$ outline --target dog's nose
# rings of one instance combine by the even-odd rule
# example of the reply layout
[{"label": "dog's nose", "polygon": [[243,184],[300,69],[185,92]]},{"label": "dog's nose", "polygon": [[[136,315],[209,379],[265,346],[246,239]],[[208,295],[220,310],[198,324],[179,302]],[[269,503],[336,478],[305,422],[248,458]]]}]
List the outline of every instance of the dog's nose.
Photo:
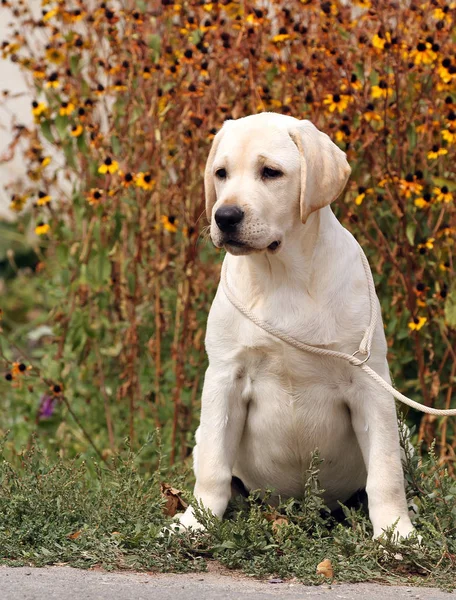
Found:
[{"label": "dog's nose", "polygon": [[215,213],[215,220],[219,228],[223,232],[228,232],[233,231],[236,227],[242,220],[244,216],[244,213],[241,208],[235,205],[227,205],[219,208]]}]

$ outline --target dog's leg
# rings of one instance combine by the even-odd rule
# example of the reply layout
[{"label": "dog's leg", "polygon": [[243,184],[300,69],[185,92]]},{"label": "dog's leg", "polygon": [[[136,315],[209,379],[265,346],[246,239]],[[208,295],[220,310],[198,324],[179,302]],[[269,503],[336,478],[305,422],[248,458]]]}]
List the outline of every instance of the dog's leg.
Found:
[{"label": "dog's leg", "polygon": [[[414,530],[408,514],[405,492],[405,485],[401,458],[397,418],[393,397],[373,382],[367,381],[363,378],[363,382],[351,396],[349,403],[352,419],[352,424],[363,456],[367,471],[367,481],[366,490],[368,497],[369,514],[374,530],[374,538],[381,536],[384,530],[396,523],[396,532],[403,537],[410,535]],[[388,373],[380,373],[386,378]]]},{"label": "dog's leg", "polygon": [[[197,444],[194,450],[194,467],[196,478],[194,493],[196,500],[218,517],[222,518],[231,495],[232,471],[245,422],[246,414],[246,402],[242,397],[238,382],[230,373],[224,373],[209,366],[206,374],[202,397],[201,421],[196,437]],[[181,530],[191,527],[195,529],[204,528],[196,519],[191,505],[179,518]]]}]

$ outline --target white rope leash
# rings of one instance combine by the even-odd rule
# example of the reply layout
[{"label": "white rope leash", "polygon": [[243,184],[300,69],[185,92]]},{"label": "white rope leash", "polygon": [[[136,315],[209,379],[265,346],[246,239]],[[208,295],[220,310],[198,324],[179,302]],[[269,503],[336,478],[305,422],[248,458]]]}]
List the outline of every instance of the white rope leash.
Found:
[{"label": "white rope leash", "polygon": [[[375,287],[368,261],[360,245],[359,247],[361,258],[365,272],[369,291],[370,309],[370,322],[358,349],[353,355],[317,347],[303,343],[273,327],[260,319],[252,312],[239,302],[228,286],[226,262],[225,260],[222,267],[222,283],[225,294],[232,304],[245,316],[259,327],[271,335],[300,350],[322,356],[326,356],[345,360],[354,366],[359,367],[387,391],[393,395],[396,399],[409,406],[424,413],[442,416],[456,416],[456,409],[449,409],[443,410],[425,406],[405,396],[394,388],[377,373],[366,364],[370,356],[372,341],[378,319],[378,308],[377,308]],[[365,359],[361,360],[356,357],[357,354],[367,355]]]}]

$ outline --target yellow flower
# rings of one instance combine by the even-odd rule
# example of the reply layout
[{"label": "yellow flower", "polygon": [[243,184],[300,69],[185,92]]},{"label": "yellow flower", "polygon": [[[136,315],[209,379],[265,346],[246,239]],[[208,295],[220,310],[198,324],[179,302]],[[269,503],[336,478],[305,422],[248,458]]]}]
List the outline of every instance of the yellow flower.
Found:
[{"label": "yellow flower", "polygon": [[45,85],[46,88],[52,88],[56,89],[56,88],[60,87],[60,83],[58,80],[58,74],[59,73],[55,72],[49,76],[48,80]]},{"label": "yellow flower", "polygon": [[80,136],[83,132],[83,126],[80,124],[73,126],[70,133],[71,136],[76,137]]},{"label": "yellow flower", "polygon": [[420,252],[420,254],[425,254],[427,249],[432,250],[434,247],[434,243],[435,239],[433,238],[428,238],[425,242],[418,244],[418,249]]},{"label": "yellow flower", "polygon": [[71,115],[75,108],[74,104],[70,102],[62,102],[61,106],[59,110],[59,114],[62,116],[67,116]]},{"label": "yellow flower", "polygon": [[46,235],[50,229],[50,226],[46,223],[39,223],[35,228],[35,233],[40,236]]},{"label": "yellow flower", "polygon": [[56,64],[61,64],[64,60],[64,55],[59,49],[55,48],[48,48],[46,51],[46,59],[50,62]]},{"label": "yellow flower", "polygon": [[401,191],[406,198],[410,198],[413,193],[417,195],[421,194],[423,190],[423,186],[415,181],[413,175],[408,174],[405,179],[399,179],[399,187]]},{"label": "yellow flower", "polygon": [[355,204],[359,206],[360,205],[361,205],[366,196],[373,193],[374,190],[371,188],[367,188],[367,189],[361,186],[358,189],[358,194],[356,198],[355,199]]},{"label": "yellow flower", "polygon": [[290,35],[286,33],[283,33],[281,34],[276,35],[270,40],[274,43],[280,43],[290,39],[291,36]]},{"label": "yellow flower", "polygon": [[427,157],[430,160],[436,159],[440,156],[448,154],[448,150],[444,148],[439,147],[438,145],[434,145],[431,150],[431,151],[428,152]]},{"label": "yellow flower", "polygon": [[38,194],[38,198],[36,202],[37,205],[39,206],[43,206],[50,203],[51,199],[51,197],[50,195],[45,193],[45,192],[40,191]]},{"label": "yellow flower", "polygon": [[176,217],[172,216],[162,216],[161,219],[164,229],[170,232],[175,233],[177,230],[177,222]]},{"label": "yellow flower", "polygon": [[436,200],[437,202],[441,202],[450,203],[453,199],[452,193],[449,190],[447,186],[444,186],[440,187],[436,187],[432,190],[436,196]]},{"label": "yellow flower", "polygon": [[351,96],[342,94],[328,94],[323,101],[324,104],[328,105],[329,110],[331,113],[337,110],[340,114],[346,109],[348,105],[352,100]]},{"label": "yellow flower", "polygon": [[450,130],[446,129],[441,131],[442,138],[447,142],[450,143],[452,143],[456,141],[456,133],[455,133]]},{"label": "yellow flower", "polygon": [[391,42],[391,36],[389,32],[386,32],[385,36],[381,35],[375,34],[372,39],[372,44],[375,48],[380,50],[384,50],[385,44]]},{"label": "yellow flower", "polygon": [[147,190],[151,190],[155,184],[155,180],[153,179],[152,178],[150,173],[146,173],[140,172],[136,175],[135,182],[136,186],[142,189]]},{"label": "yellow flower", "polygon": [[46,12],[42,17],[42,19],[45,23],[46,22],[48,21],[58,13],[58,8],[55,8],[51,10]]},{"label": "yellow flower", "polygon": [[43,157],[41,161],[41,165],[42,167],[46,167],[51,161],[51,158],[47,156],[48,157]]},{"label": "yellow flower", "polygon": [[108,156],[100,166],[98,170],[99,174],[104,174],[108,173],[113,174],[117,172],[119,168],[118,162],[113,160]]},{"label": "yellow flower", "polygon": [[413,331],[419,331],[424,325],[427,321],[427,317],[418,317],[420,318],[415,318],[408,323],[408,327]]},{"label": "yellow flower", "polygon": [[416,49],[411,55],[413,57],[415,65],[422,65],[420,64],[428,65],[433,63],[437,59],[437,55],[433,48],[433,44],[429,42],[418,42]]},{"label": "yellow flower", "polygon": [[414,200],[415,207],[416,206],[421,209],[425,208],[430,206],[431,197],[430,194],[422,194],[424,195],[419,197]]},{"label": "yellow flower", "polygon": [[32,105],[32,114],[37,118],[38,118],[43,114],[46,112],[48,107],[42,102],[39,103],[33,100]]},{"label": "yellow flower", "polygon": [[127,86],[121,81],[119,80],[115,82],[114,86],[111,88],[118,92],[127,90]]},{"label": "yellow flower", "polygon": [[128,187],[134,183],[135,179],[135,175],[129,172],[125,173],[119,172],[122,178],[121,182],[121,186],[124,187]]},{"label": "yellow flower", "polygon": [[13,195],[9,206],[10,210],[15,211],[13,212],[18,212],[22,211],[25,205],[27,200],[26,196]]},{"label": "yellow flower", "polygon": [[103,196],[103,190],[101,189],[96,188],[92,188],[89,193],[87,197],[87,202],[91,205],[98,205]]},{"label": "yellow flower", "polygon": [[381,81],[380,80],[379,85],[373,85],[371,89],[371,94],[373,99],[382,98],[386,98],[390,97],[393,93],[393,91],[391,87],[390,89],[386,83],[387,82]]},{"label": "yellow flower", "polygon": [[34,71],[33,69],[32,75],[37,79],[42,79],[44,78],[46,74],[45,71],[39,69],[35,69]]}]

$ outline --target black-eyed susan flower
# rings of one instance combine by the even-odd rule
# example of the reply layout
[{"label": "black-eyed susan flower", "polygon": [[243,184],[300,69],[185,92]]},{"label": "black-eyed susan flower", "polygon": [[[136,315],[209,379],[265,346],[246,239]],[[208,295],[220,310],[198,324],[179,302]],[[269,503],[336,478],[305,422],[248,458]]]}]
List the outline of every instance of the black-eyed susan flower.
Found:
[{"label": "black-eyed susan flower", "polygon": [[10,210],[11,210],[17,213],[22,211],[27,201],[27,197],[24,195],[20,195],[16,194],[12,196],[11,201],[9,206]]},{"label": "black-eyed susan flower", "polygon": [[[441,8],[439,7],[434,9],[432,15],[435,20],[448,24],[452,24],[452,19],[450,11],[450,6],[446,5]],[[454,5],[453,3],[453,7],[454,9]]]},{"label": "black-eyed susan flower", "polygon": [[434,247],[435,238],[428,238],[428,239],[418,245],[418,250],[421,255],[426,254],[427,250],[432,250]]},{"label": "black-eyed susan flower", "polygon": [[285,31],[286,32],[280,33],[272,37],[271,41],[275,44],[279,44],[284,42],[290,39],[291,35]]},{"label": "black-eyed susan flower", "polygon": [[105,92],[105,88],[102,84],[98,84],[95,90],[94,91],[97,96],[100,96],[104,94]]},{"label": "black-eyed susan flower", "polygon": [[47,22],[58,14],[58,8],[54,8],[48,11],[43,11],[42,17],[42,21]]},{"label": "black-eyed susan flower", "polygon": [[134,182],[135,178],[134,174],[128,172],[126,173],[120,173],[121,177],[122,177],[121,182],[122,187],[127,187],[131,186]]},{"label": "black-eyed susan flower", "polygon": [[415,176],[411,174],[407,174],[405,179],[399,179],[399,188],[402,194],[408,199],[410,198],[412,194],[419,195],[423,192],[423,186],[415,180]]},{"label": "black-eyed susan flower", "polygon": [[353,90],[358,91],[361,89],[362,89],[363,85],[361,81],[360,81],[355,73],[353,73],[350,78],[350,86]]},{"label": "black-eyed susan flower", "polygon": [[427,65],[434,63],[437,58],[437,54],[433,49],[433,44],[428,41],[423,42],[419,42],[416,47],[416,48],[411,54],[412,59],[417,66],[422,64]]},{"label": "black-eyed susan flower", "polygon": [[341,113],[346,110],[349,104],[352,100],[351,96],[344,94],[328,94],[323,101],[324,104],[328,106],[328,108],[331,113],[337,111]]},{"label": "black-eyed susan flower", "polygon": [[46,60],[51,63],[59,65],[60,64],[64,61],[65,57],[63,53],[60,49],[53,47],[48,47],[46,51]]},{"label": "black-eyed susan flower", "polygon": [[142,77],[145,79],[150,79],[152,75],[150,68],[147,66],[143,69],[142,73]]},{"label": "black-eyed susan flower", "polygon": [[449,84],[454,79],[456,79],[456,68],[451,59],[446,56],[442,61],[437,70],[440,77],[444,84]]},{"label": "black-eyed susan flower", "polygon": [[449,190],[447,186],[437,187],[438,186],[434,187],[433,192],[435,194],[435,198],[436,202],[440,202],[449,203],[453,200],[453,196],[451,192]]},{"label": "black-eyed susan flower", "polygon": [[379,33],[374,35],[372,39],[372,46],[378,50],[383,50],[385,49],[385,45],[390,45],[391,41],[391,36],[389,32],[384,33],[383,35],[380,31]]},{"label": "black-eyed susan flower", "polygon": [[99,174],[104,174],[108,173],[113,174],[117,172],[119,168],[119,166],[118,162],[114,160],[114,162],[108,155],[98,169]]},{"label": "black-eyed susan flower", "polygon": [[439,269],[444,272],[446,272],[450,271],[450,265],[449,261],[442,261],[439,265]]},{"label": "black-eyed susan flower", "polygon": [[32,72],[33,77],[36,79],[44,79],[46,75],[45,69],[35,68]]},{"label": "black-eyed susan flower", "polygon": [[380,80],[378,85],[373,85],[371,89],[371,94],[373,99],[382,98],[389,98],[393,93],[393,89],[389,87],[387,83],[383,80]]},{"label": "black-eyed susan flower", "polygon": [[431,195],[428,193],[426,193],[421,196],[415,199],[414,202],[415,206],[416,206],[420,209],[428,208],[431,204]]},{"label": "black-eyed susan flower", "polygon": [[98,205],[102,199],[103,197],[103,190],[98,188],[92,188],[89,193],[87,197],[87,202],[91,205]]},{"label": "black-eyed susan flower", "polygon": [[78,125],[73,125],[71,129],[70,134],[73,137],[79,137],[83,132],[83,126],[80,124],[76,124]]},{"label": "black-eyed susan flower", "polygon": [[68,116],[72,114],[75,109],[74,103],[70,102],[62,102],[59,110],[59,114],[62,116]]},{"label": "black-eyed susan flower", "polygon": [[117,92],[125,91],[127,90],[127,86],[123,81],[119,80],[117,80],[112,87],[113,90]]},{"label": "black-eyed susan flower", "polygon": [[175,216],[169,215],[171,216],[163,216],[161,217],[161,221],[165,230],[169,232],[174,233],[177,231],[177,220]]},{"label": "black-eyed susan flower", "polygon": [[410,330],[414,331],[418,331],[424,326],[427,321],[427,317],[422,316],[420,317],[416,317],[409,321],[408,326]]},{"label": "black-eyed susan flower", "polygon": [[39,206],[44,206],[50,203],[51,201],[51,196],[45,192],[41,191],[39,191],[38,196],[36,203]]},{"label": "black-eyed susan flower", "polygon": [[33,101],[32,104],[32,113],[35,118],[39,118],[39,117],[47,112],[48,108],[46,104],[42,102]]},{"label": "black-eyed susan flower", "polygon": [[373,193],[373,189],[371,188],[366,188],[362,186],[361,185],[358,189],[358,194],[355,198],[355,201],[354,199],[356,205],[361,205],[364,200],[366,196]]},{"label": "black-eyed susan flower", "polygon": [[150,190],[154,187],[155,181],[152,177],[150,173],[146,172],[147,173],[140,172],[136,174],[135,181],[136,186],[142,189],[146,190]]},{"label": "black-eyed susan flower", "polygon": [[449,129],[445,129],[441,131],[441,135],[444,140],[445,141],[450,144],[455,143],[456,143],[456,130]]},{"label": "black-eyed susan flower", "polygon": [[49,232],[50,228],[49,224],[41,222],[35,227],[35,234],[39,236],[43,236],[47,234]]},{"label": "black-eyed susan flower", "polygon": [[58,79],[58,73],[56,72],[52,72],[44,86],[47,88],[52,88],[56,89],[60,87],[60,83]]},{"label": "black-eyed susan flower", "polygon": [[366,107],[366,109],[363,114],[363,118],[369,123],[372,121],[381,121],[382,119],[381,115],[377,112],[375,110],[375,106],[371,103],[369,103]]},{"label": "black-eyed susan flower", "polygon": [[449,151],[445,148],[441,147],[437,145],[434,145],[431,150],[427,154],[427,158],[430,160],[434,160],[438,158],[440,156],[446,155]]}]

